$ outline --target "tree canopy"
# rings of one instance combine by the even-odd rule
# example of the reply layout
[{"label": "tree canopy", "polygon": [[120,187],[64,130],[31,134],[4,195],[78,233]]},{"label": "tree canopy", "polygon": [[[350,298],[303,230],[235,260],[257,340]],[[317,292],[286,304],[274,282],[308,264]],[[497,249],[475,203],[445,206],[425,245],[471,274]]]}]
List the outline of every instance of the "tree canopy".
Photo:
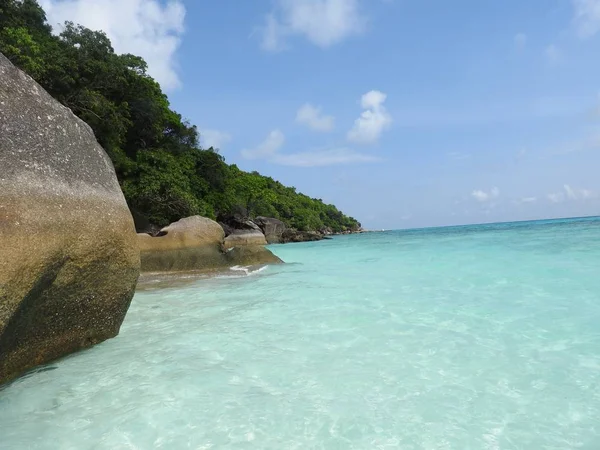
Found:
[{"label": "tree canopy", "polygon": [[285,186],[269,177],[243,171],[234,165],[228,165],[217,150],[200,148],[198,130],[170,108],[168,99],[157,82],[147,73],[147,65],[141,57],[129,54],[116,54],[105,33],[66,22],[60,34],[55,35],[47,22],[45,13],[36,0],[0,0],[0,51],[17,66],[29,74],[53,96],[91,126],[98,141],[112,159],[122,190],[131,209],[152,223],[162,226],[186,216],[199,214],[215,219],[237,213],[250,217],[261,215],[278,218],[290,226],[305,231],[327,228],[337,232],[357,229],[360,225],[356,220],[343,214],[334,206],[296,192],[295,188]]}]

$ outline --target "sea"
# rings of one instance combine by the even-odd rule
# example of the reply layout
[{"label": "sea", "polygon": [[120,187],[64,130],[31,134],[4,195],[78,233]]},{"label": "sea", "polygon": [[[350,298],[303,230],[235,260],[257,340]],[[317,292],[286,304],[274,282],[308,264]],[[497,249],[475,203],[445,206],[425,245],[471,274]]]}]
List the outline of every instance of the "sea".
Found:
[{"label": "sea", "polygon": [[336,237],[330,241],[270,246],[287,264],[257,268],[240,267],[212,278],[192,278],[138,290],[118,337],[28,373],[0,389],[0,449],[16,449],[449,449],[600,450],[600,217],[368,233]]}]

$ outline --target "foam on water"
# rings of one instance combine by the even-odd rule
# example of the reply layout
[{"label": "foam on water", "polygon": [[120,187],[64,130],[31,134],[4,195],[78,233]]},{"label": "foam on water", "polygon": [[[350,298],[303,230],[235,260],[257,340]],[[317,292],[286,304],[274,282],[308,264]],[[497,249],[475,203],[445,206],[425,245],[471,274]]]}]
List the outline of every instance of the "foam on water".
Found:
[{"label": "foam on water", "polygon": [[241,277],[201,279],[177,288],[137,293],[119,337],[28,374],[0,391],[0,448],[5,449],[205,449],[209,448],[336,449],[600,449],[600,219],[588,219],[379,233],[339,237],[330,241],[272,247],[279,257],[292,263]]},{"label": "foam on water", "polygon": [[[241,266],[235,265],[237,266],[231,266],[230,271],[237,272],[242,272],[246,275],[244,276],[249,276],[257,274],[261,272],[266,269],[267,269],[268,266],[253,267],[254,266]],[[232,276],[230,275],[224,275],[227,276]]]}]

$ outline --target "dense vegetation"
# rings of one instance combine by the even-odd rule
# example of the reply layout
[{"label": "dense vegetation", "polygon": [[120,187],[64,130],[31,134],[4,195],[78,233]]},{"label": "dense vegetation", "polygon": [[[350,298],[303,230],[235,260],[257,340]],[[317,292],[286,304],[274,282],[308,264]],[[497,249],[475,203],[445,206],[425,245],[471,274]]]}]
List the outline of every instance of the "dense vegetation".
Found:
[{"label": "dense vegetation", "polygon": [[0,51],[16,65],[29,74],[52,95],[92,127],[98,140],[113,161],[122,189],[132,210],[157,225],[165,225],[182,217],[198,214],[213,218],[221,218],[237,214],[251,216],[264,215],[281,219],[290,226],[303,230],[319,230],[327,227],[335,231],[358,228],[360,224],[354,219],[344,215],[333,206],[296,192],[295,188],[285,186],[269,177],[242,171],[234,165],[228,165],[215,149],[200,149],[198,130],[170,108],[168,100],[157,82],[148,75],[146,62],[141,58],[130,54],[116,55],[106,34],[67,22],[59,35],[53,35],[43,10],[35,0],[0,0]]}]

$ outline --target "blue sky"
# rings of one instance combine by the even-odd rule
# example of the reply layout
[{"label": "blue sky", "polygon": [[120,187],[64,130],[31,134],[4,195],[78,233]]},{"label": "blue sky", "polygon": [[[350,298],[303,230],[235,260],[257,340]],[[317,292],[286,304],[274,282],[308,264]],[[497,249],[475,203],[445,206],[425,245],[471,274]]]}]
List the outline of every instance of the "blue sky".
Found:
[{"label": "blue sky", "polygon": [[167,90],[173,107],[201,129],[203,143],[218,146],[228,162],[269,175],[309,195],[333,203],[369,228],[397,228],[600,214],[600,0],[468,0],[449,2],[441,0],[252,0],[188,1],[128,0],[41,0],[52,25],[69,19],[109,33],[117,51],[140,54],[148,60],[151,72]]}]

